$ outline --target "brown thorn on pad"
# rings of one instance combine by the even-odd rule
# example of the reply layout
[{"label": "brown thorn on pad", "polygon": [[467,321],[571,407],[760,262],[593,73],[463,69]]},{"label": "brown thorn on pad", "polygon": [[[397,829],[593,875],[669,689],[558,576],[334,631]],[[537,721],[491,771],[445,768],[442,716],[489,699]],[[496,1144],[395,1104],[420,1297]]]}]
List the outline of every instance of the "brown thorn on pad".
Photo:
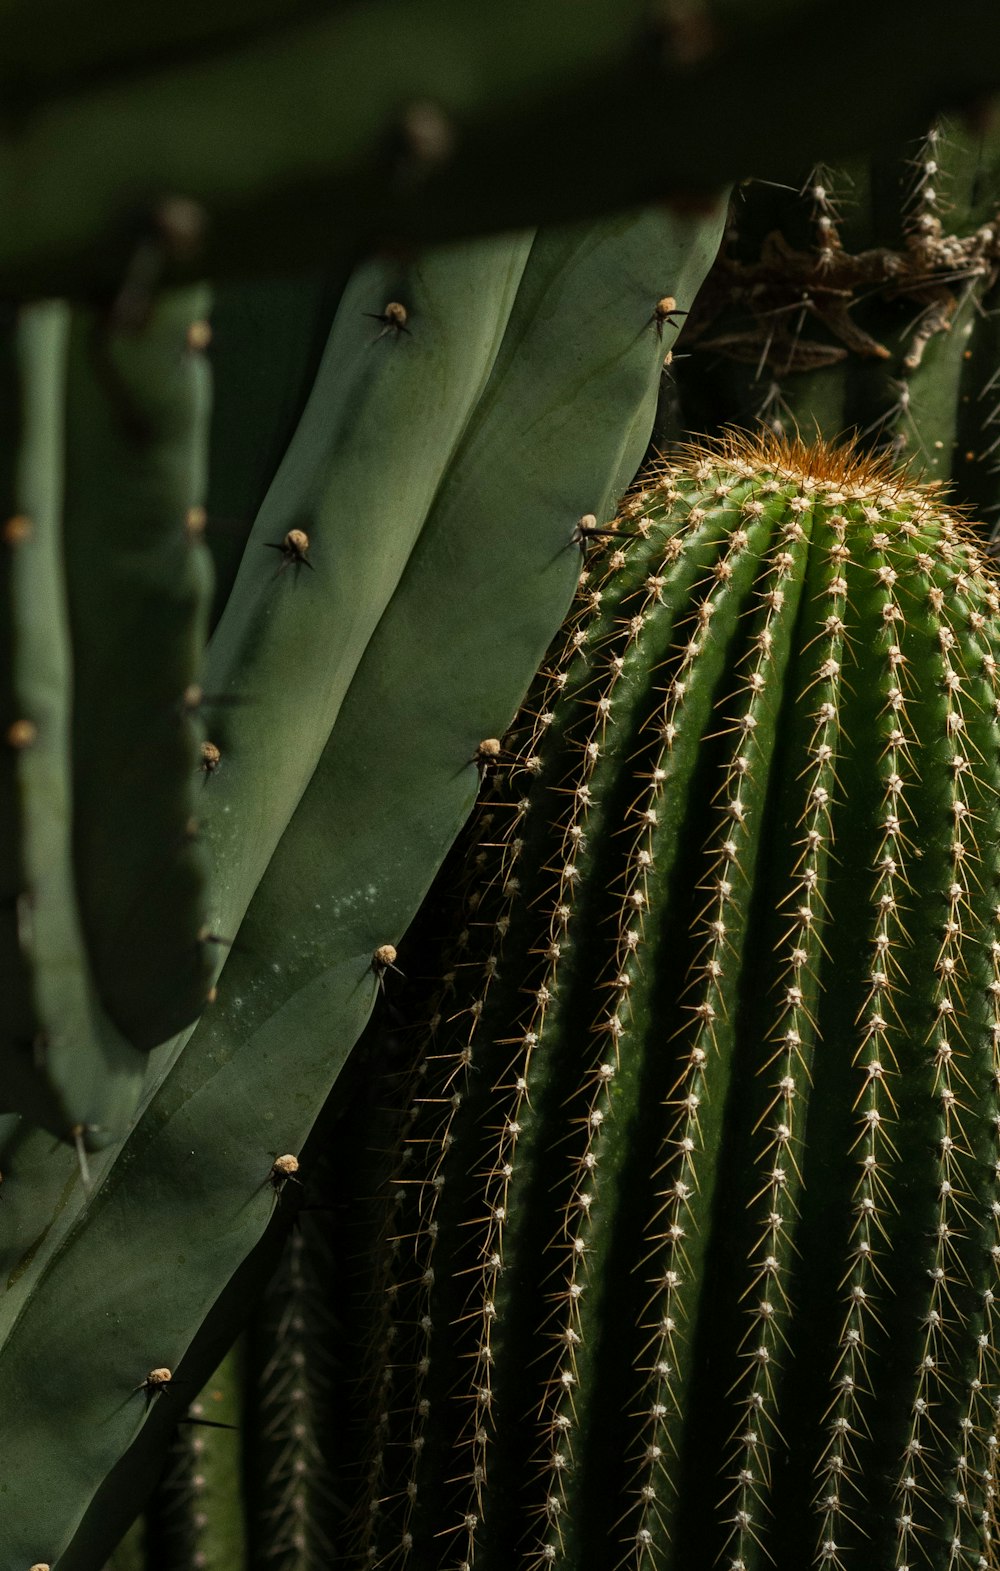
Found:
[{"label": "brown thorn on pad", "polygon": [[7,519],[2,528],[2,536],[4,544],[13,547],[19,545],[30,537],[33,527],[31,519],[24,514],[17,514]]},{"label": "brown thorn on pad", "polygon": [[478,745],[471,761],[477,764],[481,781],[485,779],[488,774],[497,767],[503,756],[503,751],[500,740],[496,738],[488,738],[481,741]]},{"label": "brown thorn on pad", "polygon": [[569,544],[584,548],[589,540],[597,540],[622,536],[634,532],[622,532],[617,526],[617,519],[605,526],[598,526],[595,514],[585,514],[579,520],[573,531]]},{"label": "brown thorn on pad", "polygon": [[207,228],[207,214],[199,202],[183,196],[170,196],[162,199],[150,209],[144,209],[135,216],[134,240],[121,283],[108,308],[107,327],[111,332],[137,333],[147,325],[151,317],[155,295],[170,267],[192,262],[202,246]]},{"label": "brown thorn on pad", "polygon": [[6,734],[6,739],[8,746],[15,750],[20,751],[30,747],[37,739],[37,728],[32,721],[25,719],[20,719],[13,722],[8,728]]},{"label": "brown thorn on pad", "polygon": [[380,989],[384,990],[385,985],[384,978],[387,971],[391,970],[403,977],[403,974],[396,965],[397,952],[394,946],[390,944],[383,944],[374,951],[370,964],[370,968],[375,975]]},{"label": "brown thorn on pad", "polygon": [[689,315],[686,310],[679,309],[675,298],[671,296],[664,296],[658,301],[648,323],[655,323],[658,339],[662,340],[664,325],[676,326],[675,318]]},{"label": "brown thorn on pad", "polygon": [[207,775],[213,773],[219,767],[221,760],[221,752],[217,745],[207,740],[202,742],[200,751],[201,757],[200,770]]},{"label": "brown thorn on pad", "polygon": [[180,701],[181,713],[192,714],[203,708],[212,708],[239,705],[245,701],[236,695],[207,694],[198,683],[191,683],[185,688]]},{"label": "brown thorn on pad", "polygon": [[270,1182],[276,1193],[280,1194],[288,1182],[302,1183],[298,1176],[300,1163],[294,1154],[285,1154],[276,1157],[273,1163],[268,1176]]},{"label": "brown thorn on pad", "polygon": [[196,320],[189,325],[186,336],[187,347],[194,351],[204,351],[212,341],[212,329],[210,323],[204,320]]},{"label": "brown thorn on pad", "polygon": [[283,559],[279,572],[283,572],[288,565],[305,566],[314,571],[314,565],[307,559],[310,543],[308,535],[302,529],[290,529],[281,542],[265,542],[266,548],[275,549],[282,553]]},{"label": "brown thorn on pad", "polygon": [[398,301],[390,301],[385,307],[382,313],[363,312],[363,315],[383,324],[383,331],[373,340],[374,344],[390,334],[397,338],[404,333],[411,336],[411,329],[407,326],[408,318],[407,308]]},{"label": "brown thorn on pad", "polygon": [[444,110],[431,100],[414,100],[405,108],[400,119],[399,132],[404,151],[399,174],[403,180],[417,178],[449,160],[454,151],[456,140],[455,128]]}]

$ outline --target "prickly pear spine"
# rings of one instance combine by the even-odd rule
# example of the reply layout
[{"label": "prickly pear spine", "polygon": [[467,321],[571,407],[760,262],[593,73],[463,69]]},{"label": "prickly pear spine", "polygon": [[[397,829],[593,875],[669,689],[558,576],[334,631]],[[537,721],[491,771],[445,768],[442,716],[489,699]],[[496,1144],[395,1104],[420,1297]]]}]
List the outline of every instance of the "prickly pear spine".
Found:
[{"label": "prickly pear spine", "polygon": [[403,1126],[386,1258],[387,1295],[362,1549],[379,1563],[663,1570],[718,1564],[728,1571],[985,1566],[991,1563],[998,1380],[996,1304],[1000,1203],[996,1161],[1000,969],[998,747],[1000,600],[969,533],[934,487],[914,487],[883,463],[825,449],[732,438],[667,466],[625,505],[611,556],[582,578],[578,613],[528,701],[465,867],[465,917]]}]

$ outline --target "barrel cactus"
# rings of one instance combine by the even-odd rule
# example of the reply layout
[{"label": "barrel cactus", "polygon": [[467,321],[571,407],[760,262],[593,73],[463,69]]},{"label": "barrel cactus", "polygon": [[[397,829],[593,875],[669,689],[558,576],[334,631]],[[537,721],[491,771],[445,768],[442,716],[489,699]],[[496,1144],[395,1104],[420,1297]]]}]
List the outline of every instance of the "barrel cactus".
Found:
[{"label": "barrel cactus", "polygon": [[373,1340],[367,1486],[356,1529],[360,1565],[607,1568],[901,1571],[994,1566],[998,1370],[1000,933],[998,592],[969,530],[936,490],[849,451],[733,436],[663,464],[625,504],[608,552],[582,573],[577,608],[510,737],[461,867],[462,909],[402,1117],[381,1265],[384,1318]]}]

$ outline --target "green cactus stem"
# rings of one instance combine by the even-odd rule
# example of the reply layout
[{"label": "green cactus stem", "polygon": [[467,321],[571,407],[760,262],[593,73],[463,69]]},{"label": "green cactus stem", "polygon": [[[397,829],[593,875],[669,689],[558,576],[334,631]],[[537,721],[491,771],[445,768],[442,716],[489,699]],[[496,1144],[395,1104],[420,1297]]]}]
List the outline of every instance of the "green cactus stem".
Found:
[{"label": "green cactus stem", "polygon": [[[219,766],[204,794],[199,817],[215,870],[211,924],[219,933],[232,936],[322,752],[355,669],[403,572],[498,352],[533,238],[527,233],[456,246],[425,255],[408,267],[376,261],[357,270],[342,298],[307,406],[255,521],[230,599],[210,644],[203,677],[213,741],[221,750]],[[404,331],[387,334],[378,320],[390,302],[402,306],[410,321]]]},{"label": "green cactus stem", "polygon": [[245,1546],[240,1486],[241,1457],[242,1369],[241,1348],[232,1349],[200,1393],[192,1401],[170,1447],[164,1473],[146,1508],[144,1524],[145,1554],[141,1571],[239,1571],[244,1560]]},{"label": "green cactus stem", "polygon": [[207,291],[177,291],[161,300],[145,325],[129,332],[116,330],[94,313],[75,312],[69,335],[65,425],[64,556],[72,658],[73,720],[73,852],[80,909],[96,986],[107,1012],[130,1042],[147,1050],[193,1022],[204,1007],[217,961],[217,949],[207,935],[207,863],[193,828],[201,794],[199,713],[201,670],[212,591],[212,561],[203,537],[210,384],[205,360]]},{"label": "green cactus stem", "polygon": [[665,1571],[716,1565],[731,1571],[894,1571],[993,1565],[998,1368],[1000,933],[998,750],[1000,599],[969,529],[936,491],[855,452],[732,436],[663,464],[625,504],[610,551],[582,575],[576,613],[542,670],[479,814],[462,874],[464,905],[403,1126],[385,1262],[388,1304],[358,1555],[383,1566]]},{"label": "green cactus stem", "polygon": [[102,13],[102,27],[94,27],[88,16],[67,0],[44,0],[34,12],[27,0],[10,0],[0,17],[0,79],[7,102],[22,111],[40,99],[79,86],[91,78],[133,74],[187,56],[193,61],[201,51],[216,51],[233,42],[255,37],[279,23],[285,27],[315,8],[310,0],[185,0],[158,11],[137,8],[128,0],[112,0]]},{"label": "green cactus stem", "polygon": [[347,274],[330,277],[324,274],[235,282],[214,291],[211,315],[212,414],[209,450],[206,539],[212,553],[215,572],[214,628],[227,602],[252,525],[297,426],[314,381]]},{"label": "green cactus stem", "polygon": [[255,1314],[248,1333],[247,1511],[249,1519],[249,1565],[262,1571],[321,1571],[336,1558],[331,1528],[346,1511],[331,1478],[330,1458],[337,1441],[338,1417],[332,1397],[335,1388],[334,1371],[343,1376],[338,1355],[343,1333],[331,1305],[338,1272],[328,1243],[332,1231],[328,1215],[300,1215],[286,1245],[280,1265]]},{"label": "green cactus stem", "polygon": [[[292,648],[272,650],[287,675],[317,681],[294,660],[295,638],[316,638],[326,593],[354,622],[325,630],[360,642],[309,777],[305,764],[300,798],[255,891],[219,982],[218,997],[186,1044],[155,1050],[142,1108],[114,1161],[98,1158],[89,1195],[30,1133],[8,1141],[0,1245],[0,1407],[19,1418],[0,1430],[0,1478],[4,1483],[6,1571],[44,1559],[66,1571],[102,1566],[142,1490],[119,1488],[114,1479],[149,1465],[184,1395],[178,1378],[149,1400],[148,1370],[180,1368],[231,1279],[257,1248],[282,1200],[272,1183],[277,1155],[298,1152],[378,996],[398,979],[379,964],[379,950],[397,944],[481,788],[480,743],[505,730],[572,595],[579,565],[578,527],[585,515],[607,516],[622,468],[637,465],[648,438],[664,349],[653,314],[665,293],[688,299],[712,256],[722,216],[682,219],[658,209],[536,237],[519,278],[501,343],[477,379],[467,365],[466,392],[478,394],[455,444],[437,484],[425,479],[435,455],[414,454],[430,496],[422,526],[392,518],[385,527],[413,529],[409,544],[374,542],[387,573],[369,586],[361,573],[338,580],[355,558],[359,517],[338,515],[310,549],[316,571],[286,569],[260,546],[268,569],[247,598],[281,607],[259,622],[261,645],[282,619]],[[384,324],[363,319],[368,338],[353,359],[359,379],[394,389],[390,369],[401,372],[413,400],[428,390],[406,372],[422,326],[439,324],[429,311],[409,317],[413,335],[381,336]],[[266,726],[285,724],[298,696],[260,664],[275,704],[256,725],[261,753],[274,746]],[[372,437],[390,469],[396,460],[388,427]],[[251,747],[248,703],[246,763],[270,783]],[[227,767],[223,762],[202,793],[209,799]],[[371,309],[387,316],[384,293]]]}]

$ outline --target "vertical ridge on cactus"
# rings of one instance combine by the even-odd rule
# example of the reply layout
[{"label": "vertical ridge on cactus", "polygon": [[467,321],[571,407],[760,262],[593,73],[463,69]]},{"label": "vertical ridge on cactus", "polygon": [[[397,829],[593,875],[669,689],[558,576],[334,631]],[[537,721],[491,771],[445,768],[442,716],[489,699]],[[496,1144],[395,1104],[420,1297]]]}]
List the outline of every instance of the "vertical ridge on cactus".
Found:
[{"label": "vertical ridge on cactus", "polygon": [[403,1126],[385,1269],[388,1291],[360,1550],[384,1564],[671,1569],[713,1563],[734,1571],[990,1564],[997,1432],[997,1043],[1000,1038],[997,831],[998,593],[965,522],[929,487],[856,452],[732,436],[663,465],[625,505],[608,552],[582,575],[577,611],[530,697],[478,821],[464,875],[465,912]]},{"label": "vertical ridge on cactus", "polygon": [[328,1466],[330,1443],[340,1415],[331,1397],[340,1328],[331,1310],[329,1280],[336,1271],[327,1237],[329,1217],[299,1216],[278,1270],[263,1297],[248,1333],[248,1404],[250,1415],[245,1434],[245,1470],[248,1476],[248,1565],[291,1571],[316,1571],[332,1562],[335,1554],[328,1530],[339,1514]]},{"label": "vertical ridge on cactus", "polygon": [[0,1109],[18,1112],[81,1151],[132,1115],[145,1062],[120,1035],[102,1009],[87,956],[84,921],[74,882],[72,835],[72,719],[70,705],[71,634],[63,573],[63,440],[68,310],[57,302],[7,312],[0,333],[0,408],[5,440],[2,468],[3,524],[0,545],[0,618],[3,656],[0,660],[0,747],[0,977],[5,1005],[0,1041]]}]

